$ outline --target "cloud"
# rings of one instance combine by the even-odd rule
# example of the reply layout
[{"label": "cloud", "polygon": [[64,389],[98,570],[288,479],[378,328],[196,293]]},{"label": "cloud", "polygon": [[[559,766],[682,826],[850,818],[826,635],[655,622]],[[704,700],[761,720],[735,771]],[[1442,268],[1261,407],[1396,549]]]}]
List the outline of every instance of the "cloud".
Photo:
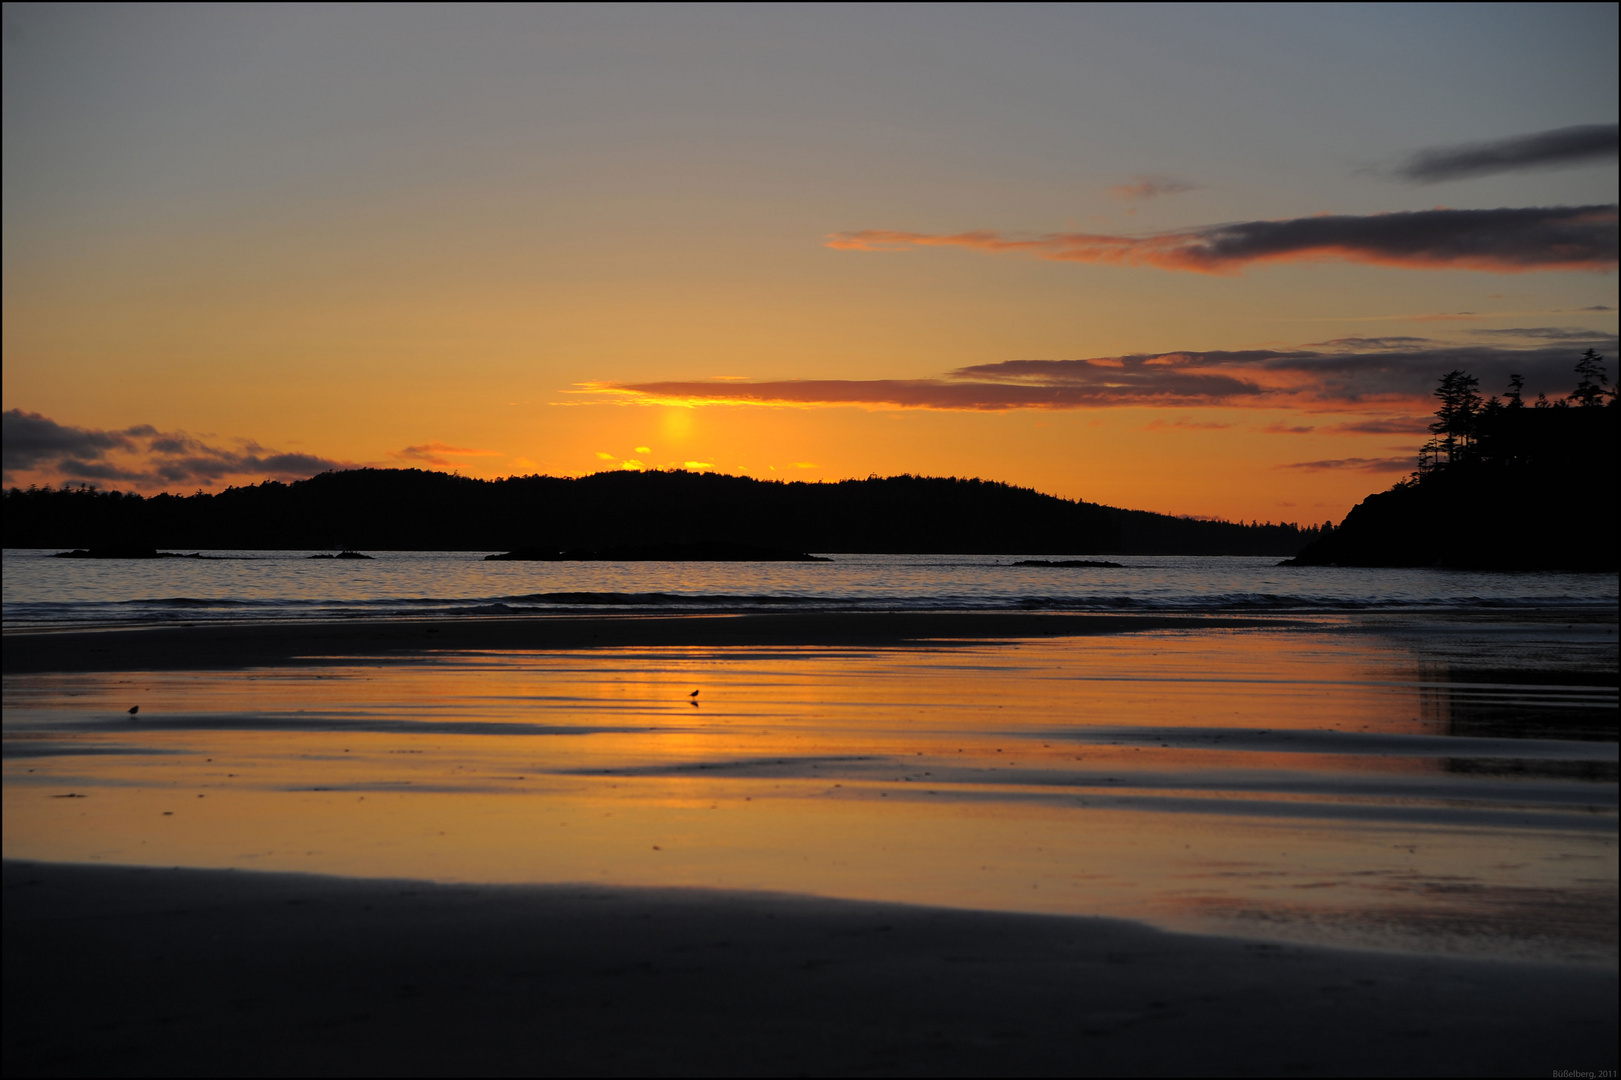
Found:
[{"label": "cloud", "polygon": [[40,414],[13,409],[0,414],[5,483],[12,484],[28,473],[33,482],[71,480],[126,483],[136,488],[208,487],[225,478],[298,480],[327,470],[346,467],[344,463],[313,455],[272,451],[251,440],[239,440],[235,450],[210,445],[183,431],[163,432],[148,424],[113,431],[62,425]]},{"label": "cloud", "polygon": [[[1175,408],[1205,406],[1284,407],[1329,411],[1338,408],[1429,409],[1437,378],[1456,367],[1474,373],[1488,393],[1506,386],[1510,372],[1524,376],[1528,392],[1561,396],[1573,386],[1575,354],[1568,343],[1512,348],[1492,343],[1452,344],[1419,337],[1393,336],[1377,338],[1347,338],[1287,349],[1185,351],[1059,360],[1018,360],[969,366],[926,379],[786,380],[757,382],[669,381],[638,383],[587,382],[572,392],[576,403],[685,406],[740,405],[787,407],[847,406],[961,411],[1054,410],[1124,406]],[[1613,356],[1615,338],[1604,343]]]},{"label": "cloud", "polygon": [[1182,429],[1195,430],[1219,430],[1231,428],[1234,424],[1218,422],[1197,422],[1187,418],[1180,418],[1174,421],[1154,420],[1144,426],[1142,430]]},{"label": "cloud", "polygon": [[[147,474],[123,468],[104,461],[100,461],[66,458],[57,463],[57,471],[60,475],[76,480],[112,482],[123,481],[134,482],[138,484],[147,479]],[[7,483],[11,482],[11,474],[7,472]]]},{"label": "cloud", "polygon": [[1492,141],[1425,149],[1412,154],[1393,170],[1394,176],[1416,183],[1432,183],[1527,170],[1566,167],[1616,159],[1621,141],[1621,129],[1612,123],[1568,127]]},{"label": "cloud", "polygon": [[1111,197],[1125,201],[1141,201],[1166,195],[1177,194],[1196,189],[1197,185],[1172,177],[1160,175],[1140,175],[1133,178],[1131,183],[1111,186],[1108,190]]},{"label": "cloud", "polygon": [[1304,434],[1314,432],[1315,425],[1289,425],[1282,423],[1275,423],[1260,429],[1263,433],[1276,434]]},{"label": "cloud", "polygon": [[[1389,317],[1393,320],[1421,322],[1473,321],[1485,317],[1475,312],[1452,312],[1448,313],[1434,313],[1406,316],[1395,316]],[[1383,317],[1378,317],[1378,321],[1384,321]]]},{"label": "cloud", "polygon": [[424,444],[408,446],[399,451],[390,452],[389,456],[396,459],[426,464],[438,467],[448,467],[454,464],[450,457],[471,457],[500,456],[500,452],[452,446],[438,441],[431,441]]},{"label": "cloud", "polygon": [[[1327,348],[1280,355],[1262,366],[1273,372],[1289,372],[1310,377],[1300,395],[1303,399],[1355,403],[1406,397],[1429,401],[1438,378],[1449,370],[1462,369],[1476,376],[1487,394],[1505,386],[1511,373],[1523,374],[1530,391],[1563,396],[1574,384],[1573,367],[1577,355],[1568,344],[1523,348],[1506,348],[1491,344],[1394,343],[1378,345],[1366,339],[1352,338],[1326,343]],[[1617,340],[1613,336],[1603,342],[1612,354]]]},{"label": "cloud", "polygon": [[1613,339],[1615,335],[1605,332],[1581,328],[1541,327],[1518,327],[1514,328],[1476,329],[1472,333],[1485,336],[1515,337],[1547,340],[1570,341],[1590,341],[1601,342]]},{"label": "cloud", "polygon": [[1113,404],[1201,404],[1264,392],[1260,387],[1222,375],[1184,374],[1168,378],[1155,374],[1105,372],[1093,382],[1069,381],[994,382],[944,379],[890,380],[793,380],[729,385],[678,381],[632,384],[587,384],[582,393],[608,394],[627,404],[726,405],[851,405],[949,410],[990,411],[1029,408],[1064,409]]},{"label": "cloud", "polygon": [[77,460],[88,465],[88,459],[99,459],[109,450],[129,448],[132,444],[129,434],[61,425],[39,414],[12,409],[0,414],[0,445],[5,473],[30,470],[45,462],[57,460]]},{"label": "cloud", "polygon": [[1326,431],[1337,434],[1412,434],[1427,433],[1432,418],[1428,416],[1414,416],[1410,417],[1389,417],[1342,423],[1328,427]]},{"label": "cloud", "polygon": [[1304,471],[1349,470],[1374,473],[1410,472],[1414,469],[1415,458],[1411,456],[1384,458],[1357,458],[1334,459],[1294,463],[1278,466],[1280,468],[1298,469]]},{"label": "cloud", "polygon": [[1285,220],[1238,222],[1139,236],[1080,233],[1051,233],[1022,237],[985,230],[943,235],[886,230],[869,230],[832,234],[826,246],[851,251],[894,251],[917,247],[958,247],[998,254],[1025,254],[1052,261],[1134,266],[1227,275],[1255,263],[1335,260],[1419,269],[1461,269],[1501,272],[1559,269],[1605,270],[1616,266],[1618,250],[1616,205],[1596,206],[1464,210],[1440,209],[1367,215],[1326,215]]}]

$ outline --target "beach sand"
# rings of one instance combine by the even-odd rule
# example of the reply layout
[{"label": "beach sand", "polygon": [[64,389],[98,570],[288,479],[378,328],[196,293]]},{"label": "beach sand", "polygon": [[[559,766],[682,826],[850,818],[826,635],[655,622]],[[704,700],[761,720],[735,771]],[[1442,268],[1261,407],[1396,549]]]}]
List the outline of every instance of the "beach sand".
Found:
[{"label": "beach sand", "polygon": [[6,1075],[554,1074],[1213,1075],[1549,1075],[1555,1070],[1615,1067],[1617,980],[1607,969],[1398,956],[1165,933],[1124,921],[999,914],[750,894],[584,887],[462,886],[220,871],[108,868],[7,862],[4,873]]},{"label": "beach sand", "polygon": [[1615,624],[1486,619],[1440,629],[1280,620],[1088,616],[839,614],[381,621],[12,634],[5,636],[5,1074],[615,1074],[1520,1075],[1616,1067]]}]

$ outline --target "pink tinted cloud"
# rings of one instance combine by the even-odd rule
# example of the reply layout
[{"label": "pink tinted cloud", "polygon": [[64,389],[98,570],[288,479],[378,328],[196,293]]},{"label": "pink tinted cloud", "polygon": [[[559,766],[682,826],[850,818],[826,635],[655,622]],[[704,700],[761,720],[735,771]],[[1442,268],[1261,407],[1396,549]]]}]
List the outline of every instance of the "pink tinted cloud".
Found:
[{"label": "pink tinted cloud", "polygon": [[1052,261],[1148,267],[1213,274],[1233,274],[1255,263],[1333,260],[1422,269],[1465,269],[1504,273],[1551,269],[1608,270],[1618,263],[1617,206],[1599,206],[1462,210],[1440,209],[1359,216],[1329,215],[1284,220],[1239,222],[1139,236],[1086,233],[1050,233],[1022,237],[986,230],[943,235],[889,230],[867,230],[832,234],[826,246],[851,251],[894,251],[917,247],[957,247],[997,254],[1025,254]]},{"label": "pink tinted cloud", "polygon": [[423,444],[408,446],[399,451],[390,452],[389,456],[398,460],[419,462],[437,467],[447,467],[453,465],[452,457],[484,457],[501,456],[500,452],[453,446],[437,441],[432,441]]}]

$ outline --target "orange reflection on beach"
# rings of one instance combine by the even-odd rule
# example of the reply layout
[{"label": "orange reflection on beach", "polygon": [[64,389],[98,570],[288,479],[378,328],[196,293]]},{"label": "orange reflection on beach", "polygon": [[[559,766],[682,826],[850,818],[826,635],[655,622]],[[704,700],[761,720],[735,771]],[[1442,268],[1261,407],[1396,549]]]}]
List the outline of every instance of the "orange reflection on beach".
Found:
[{"label": "orange reflection on beach", "polygon": [[[1616,884],[1614,743],[1460,738],[1448,732],[1435,678],[1404,649],[1370,638],[1296,632],[1198,632],[893,649],[647,649],[560,653],[430,655],[414,662],[313,668],[6,678],[5,855],[10,858],[269,869],[457,881],[601,883],[774,890],[1004,910],[1127,915],[1173,926],[1401,947],[1443,947],[1490,953],[1613,957]],[[1585,915],[1532,934],[1530,897],[1552,889]],[[1529,765],[1507,778],[1488,765],[1513,751]]]}]

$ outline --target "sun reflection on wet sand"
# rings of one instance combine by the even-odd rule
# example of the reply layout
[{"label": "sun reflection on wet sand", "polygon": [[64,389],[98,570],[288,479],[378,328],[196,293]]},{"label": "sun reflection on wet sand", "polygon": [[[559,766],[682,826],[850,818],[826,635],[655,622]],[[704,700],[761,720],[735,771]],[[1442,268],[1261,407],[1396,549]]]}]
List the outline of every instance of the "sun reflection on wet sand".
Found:
[{"label": "sun reflection on wet sand", "polygon": [[[1599,686],[1447,683],[1407,648],[1373,636],[1249,631],[1145,634],[928,648],[654,648],[561,653],[428,654],[414,663],[241,671],[6,677],[4,843],[6,858],[289,870],[457,881],[602,883],[760,889],[1015,911],[1125,915],[1175,927],[1344,944],[1615,962],[1617,897],[1615,691]],[[1486,707],[1557,719],[1516,740],[1489,726],[1461,735],[1457,717]]]}]

